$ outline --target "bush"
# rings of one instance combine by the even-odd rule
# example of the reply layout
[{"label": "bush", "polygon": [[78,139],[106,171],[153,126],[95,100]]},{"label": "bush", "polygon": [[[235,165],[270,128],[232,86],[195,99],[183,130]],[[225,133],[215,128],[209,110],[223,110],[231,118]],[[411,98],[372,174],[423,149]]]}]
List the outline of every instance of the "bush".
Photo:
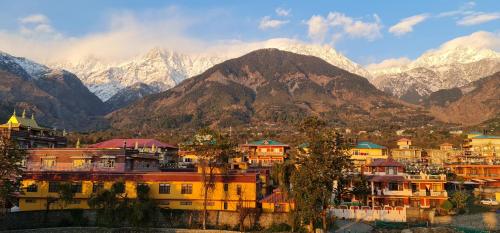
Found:
[{"label": "bush", "polygon": [[444,201],[441,205],[441,208],[447,211],[450,211],[453,207],[453,203],[452,203],[448,200]]},{"label": "bush", "polygon": [[289,232],[291,230],[291,226],[285,223],[282,223],[278,224],[273,224],[265,231],[268,232]]}]

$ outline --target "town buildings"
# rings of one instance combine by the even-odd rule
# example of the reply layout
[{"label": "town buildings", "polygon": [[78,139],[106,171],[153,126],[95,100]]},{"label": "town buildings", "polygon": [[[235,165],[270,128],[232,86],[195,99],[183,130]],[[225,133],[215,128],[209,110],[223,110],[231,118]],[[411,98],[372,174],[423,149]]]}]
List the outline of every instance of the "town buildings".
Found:
[{"label": "town buildings", "polygon": [[402,138],[397,141],[398,148],[390,150],[391,157],[395,160],[401,163],[406,164],[410,164],[421,163],[425,162],[422,155],[425,154],[423,150],[423,149],[413,146],[412,147],[412,142],[410,139],[406,138]]},{"label": "town buildings", "polygon": [[392,159],[379,159],[374,161],[366,167],[364,172],[370,184],[371,193],[369,196],[371,206],[390,206],[394,207],[401,206],[407,206],[425,208],[433,208],[437,207],[448,198],[447,192],[445,190],[444,185],[446,182],[446,176],[442,174],[440,175],[430,175],[422,173],[418,174],[409,174],[405,172],[404,165]]},{"label": "town buildings", "polygon": [[240,150],[248,160],[249,164],[252,166],[257,166],[270,167],[277,163],[283,163],[288,156],[289,145],[276,141],[266,139],[252,142],[240,145]]},{"label": "town buildings", "polygon": [[[160,171],[158,164],[158,158],[155,153],[142,153],[138,151],[124,148],[116,149],[88,148],[76,148],[50,149],[30,149],[22,184],[23,191],[19,198],[19,206],[22,211],[37,210],[44,210],[47,206],[47,201],[58,197],[58,184],[63,183],[70,183],[75,193],[74,201],[66,205],[61,202],[56,202],[49,207],[53,209],[72,208],[89,208],[87,201],[91,196],[103,188],[108,189],[116,182],[125,182],[125,192],[127,198],[135,198],[137,186],[146,185],[150,188],[149,196],[156,200],[162,208],[176,209],[199,210],[203,209],[204,201],[202,191],[203,180],[201,172],[194,170]],[[223,210],[234,211],[241,207],[256,208],[261,184],[260,174],[256,172],[230,172],[224,173],[220,172],[214,175],[214,189],[210,192],[206,207],[210,210]]]},{"label": "town buildings", "polygon": [[376,144],[371,142],[364,141],[362,142],[358,142],[355,147],[350,150],[351,158],[355,167],[359,171],[361,171],[361,168],[369,164],[376,159],[387,159],[389,154],[387,147]]},{"label": "town buildings", "polygon": [[67,146],[67,140],[64,132],[60,132],[55,129],[46,128],[39,125],[36,120],[34,114],[27,118],[25,110],[23,111],[21,116],[18,116],[15,110],[6,123],[0,125],[0,136],[11,140],[17,143],[17,146],[21,148],[59,148]]}]

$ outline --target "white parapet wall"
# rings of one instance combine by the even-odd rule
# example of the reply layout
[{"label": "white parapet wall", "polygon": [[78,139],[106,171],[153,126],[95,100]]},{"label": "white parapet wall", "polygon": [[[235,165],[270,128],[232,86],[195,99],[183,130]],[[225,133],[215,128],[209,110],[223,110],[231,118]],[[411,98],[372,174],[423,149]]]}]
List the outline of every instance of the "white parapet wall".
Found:
[{"label": "white parapet wall", "polygon": [[400,222],[406,222],[406,208],[404,207],[389,208],[383,209],[373,209],[369,207],[353,207],[349,208],[345,207],[346,208],[333,208],[329,210],[331,214],[338,218],[349,219],[354,219],[360,221],[373,221],[380,220],[378,221]]}]

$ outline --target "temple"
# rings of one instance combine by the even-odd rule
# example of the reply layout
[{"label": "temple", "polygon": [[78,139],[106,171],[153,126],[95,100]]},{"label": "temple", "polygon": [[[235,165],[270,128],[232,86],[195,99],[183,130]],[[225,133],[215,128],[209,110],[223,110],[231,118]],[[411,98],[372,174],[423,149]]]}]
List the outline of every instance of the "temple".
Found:
[{"label": "temple", "polygon": [[17,116],[15,109],[13,113],[6,123],[0,125],[0,135],[1,137],[10,139],[17,143],[20,148],[59,148],[67,146],[67,140],[63,132],[59,132],[54,129],[51,129],[40,126],[37,122],[33,113],[30,118],[26,117],[26,113],[24,110],[21,116]]}]

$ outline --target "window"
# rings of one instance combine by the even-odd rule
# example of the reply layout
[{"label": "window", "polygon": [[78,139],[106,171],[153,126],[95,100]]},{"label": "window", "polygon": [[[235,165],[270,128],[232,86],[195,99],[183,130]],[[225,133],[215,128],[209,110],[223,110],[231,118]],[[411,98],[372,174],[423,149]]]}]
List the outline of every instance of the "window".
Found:
[{"label": "window", "polygon": [[158,203],[160,205],[170,205],[170,201],[168,200],[159,200]]},{"label": "window", "polygon": [[71,185],[71,189],[73,193],[82,193],[82,182],[73,182]]},{"label": "window", "polygon": [[359,150],[353,150],[353,155],[360,155]]},{"label": "window", "polygon": [[182,184],[181,187],[181,194],[192,194],[192,184]]},{"label": "window", "polygon": [[159,186],[159,193],[162,194],[170,194],[170,184],[164,183],[160,183]]},{"label": "window", "polygon": [[192,202],[190,201],[181,201],[180,204],[181,205],[185,206],[192,205]]},{"label": "window", "polygon": [[54,158],[49,158],[51,159],[45,158],[47,159],[42,159],[42,167],[45,169],[50,168],[54,168],[56,165],[56,159]]},{"label": "window", "polygon": [[224,187],[224,192],[228,192],[229,188],[229,184],[225,183],[224,182],[223,189]]},{"label": "window", "polygon": [[388,184],[389,191],[402,191],[402,184],[398,183],[389,183],[389,186]]},{"label": "window", "polygon": [[25,199],[25,203],[36,203],[36,199]]},{"label": "window", "polygon": [[237,190],[236,188],[237,195],[241,195],[242,191],[242,189],[241,185],[237,185]]},{"label": "window", "polygon": [[73,162],[73,168],[90,168],[91,162],[91,160],[87,159],[74,159]]},{"label": "window", "polygon": [[38,188],[36,184],[32,184],[27,187],[27,192],[37,192],[38,190]]},{"label": "window", "polygon": [[395,175],[397,174],[397,167],[387,167],[386,170],[386,174]]},{"label": "window", "polygon": [[59,189],[59,185],[58,182],[49,182],[49,193],[57,193]]},{"label": "window", "polygon": [[442,191],[442,187],[441,184],[433,184],[432,186],[432,190],[435,192],[439,192]]},{"label": "window", "polygon": [[184,158],[184,162],[189,163],[193,162],[192,161],[192,158]]},{"label": "window", "polygon": [[78,205],[81,204],[81,201],[79,200],[72,200],[71,199],[70,204]]},{"label": "window", "polygon": [[99,164],[101,168],[114,168],[115,166],[115,159],[101,159]]},{"label": "window", "polygon": [[92,191],[93,193],[97,193],[98,191],[103,190],[104,186],[103,182],[94,182],[93,184]]},{"label": "window", "polygon": [[228,204],[229,203],[225,202],[223,204],[223,209],[226,210],[228,209]]}]

